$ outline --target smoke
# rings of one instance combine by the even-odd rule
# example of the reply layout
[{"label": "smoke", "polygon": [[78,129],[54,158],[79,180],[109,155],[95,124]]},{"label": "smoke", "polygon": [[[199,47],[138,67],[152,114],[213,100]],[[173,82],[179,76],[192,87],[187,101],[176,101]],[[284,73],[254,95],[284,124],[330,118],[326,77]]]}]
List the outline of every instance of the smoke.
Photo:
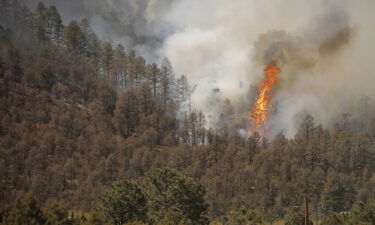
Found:
[{"label": "smoke", "polygon": [[[180,1],[168,17],[170,22],[183,29],[167,38],[164,45],[165,54],[170,58],[176,70],[185,74],[198,85],[193,100],[196,106],[211,114],[219,111],[214,107],[208,107],[206,98],[210,98],[211,91],[218,87],[223,97],[230,99],[238,116],[244,117],[251,110],[253,95],[247,101],[242,99],[249,91],[248,87],[239,84],[258,85],[263,78],[264,66],[275,59],[281,68],[281,82],[273,93],[273,114],[268,124],[269,134],[273,136],[282,131],[289,137],[294,135],[303,116],[310,112],[315,118],[317,123],[322,123],[329,127],[339,120],[344,112],[356,113],[355,106],[363,94],[374,98],[374,91],[368,84],[375,81],[372,72],[375,68],[369,61],[373,48],[370,39],[374,37],[374,32],[371,28],[371,21],[374,17],[371,12],[375,5],[370,1],[316,1],[308,3],[294,0],[258,1],[207,1],[202,2]],[[249,106],[245,112],[243,105]]]},{"label": "smoke", "polygon": [[290,34],[283,30],[272,30],[259,35],[258,39],[255,43],[254,57],[254,61],[262,65],[267,65],[272,61],[276,61],[286,72],[284,77],[284,81],[291,82],[298,71],[307,72],[320,66],[322,62],[326,64],[328,62],[332,63],[336,56],[340,56],[341,50],[346,46],[350,44],[354,37],[356,32],[356,27],[349,23],[349,14],[339,5],[326,11],[321,15],[317,15],[300,34],[294,35]]},{"label": "smoke", "polygon": [[202,0],[198,1],[184,0],[73,0],[62,1],[54,0],[46,0],[45,4],[56,4],[63,15],[65,21],[85,17],[89,18],[94,29],[101,36],[111,36],[114,41],[122,43],[129,49],[134,49],[149,61],[157,61],[163,57],[169,57],[176,74],[187,76],[191,84],[196,87],[192,97],[193,107],[201,110],[208,115],[210,124],[217,124],[211,118],[219,118],[220,109],[228,98],[232,103],[235,121],[241,121],[239,127],[249,129],[245,119],[256,97],[254,89],[261,82],[265,65],[271,60],[276,60],[282,71],[280,75],[281,80],[272,97],[273,114],[268,124],[271,137],[282,130],[290,138],[296,131],[298,122],[304,114],[309,113],[313,115],[318,123],[330,124],[343,113],[348,112],[355,114],[357,101],[364,95],[375,98],[374,78],[375,64],[373,60],[375,33],[373,28],[375,0],[318,0],[314,1],[284,0],[265,1],[261,0]]},{"label": "smoke", "polygon": [[[158,50],[162,48],[163,42],[167,36],[174,32],[176,28],[167,23],[161,19],[161,15],[169,10],[174,0],[63,0],[41,0],[45,5],[56,5],[66,24],[72,20],[80,20],[83,18],[87,18],[94,31],[102,38],[110,37],[114,42],[123,44],[129,50],[135,50],[138,54],[143,56],[148,62],[155,61],[163,57]],[[27,5],[33,8],[39,0],[26,0]]]},{"label": "smoke", "polygon": [[[276,135],[277,132],[282,131],[288,136],[292,136],[296,131],[298,122],[308,113],[313,115],[318,122],[330,127],[341,118],[342,113],[349,112],[359,117],[363,117],[364,114],[355,109],[359,101],[363,100],[363,95],[374,97],[375,93],[373,89],[366,87],[368,83],[375,81],[372,73],[373,69],[365,70],[362,66],[355,64],[353,60],[367,60],[372,57],[368,52],[359,50],[359,46],[369,46],[368,38],[375,35],[369,28],[369,14],[360,15],[365,7],[375,6],[369,2],[364,2],[354,5],[339,1],[328,1],[329,5],[325,5],[318,14],[313,16],[303,27],[293,33],[289,33],[283,30],[272,30],[259,35],[259,39],[255,42],[254,61],[260,65],[268,64],[272,60],[276,60],[282,69],[281,80],[278,89],[274,91],[274,107],[276,111],[268,125],[271,135]],[[374,112],[374,101],[371,108],[361,110]],[[370,118],[361,118],[365,120]]]}]

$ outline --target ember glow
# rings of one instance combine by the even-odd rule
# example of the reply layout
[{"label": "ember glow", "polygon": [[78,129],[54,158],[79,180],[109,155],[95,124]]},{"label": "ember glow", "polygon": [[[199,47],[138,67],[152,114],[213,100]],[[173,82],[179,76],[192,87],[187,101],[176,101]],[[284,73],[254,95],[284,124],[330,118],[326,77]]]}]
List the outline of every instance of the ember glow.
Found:
[{"label": "ember glow", "polygon": [[268,116],[269,111],[270,95],[271,90],[272,90],[279,80],[278,75],[280,73],[280,69],[273,60],[265,69],[265,80],[261,83],[257,100],[252,111],[249,115],[254,131],[259,132],[261,131],[268,119],[269,115]]}]

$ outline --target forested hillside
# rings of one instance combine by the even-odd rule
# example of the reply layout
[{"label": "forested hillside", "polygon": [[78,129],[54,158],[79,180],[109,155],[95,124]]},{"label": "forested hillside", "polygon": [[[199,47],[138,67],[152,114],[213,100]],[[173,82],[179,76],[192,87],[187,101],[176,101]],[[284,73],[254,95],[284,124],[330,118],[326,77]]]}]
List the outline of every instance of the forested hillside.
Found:
[{"label": "forested hillside", "polygon": [[[189,105],[191,88],[186,77],[175,75],[169,59],[165,59],[159,64],[147,64],[142,57],[107,38],[99,40],[87,20],[77,21],[62,21],[57,8],[40,3],[31,10],[12,0],[0,0],[0,199],[2,206],[0,212],[0,224],[27,224],[8,218],[24,217],[25,207],[40,221],[32,224],[43,224],[53,215],[59,215],[69,222],[57,223],[50,219],[49,224],[120,224],[137,221],[153,224],[205,224],[208,220],[216,224],[264,224],[284,218],[293,218],[303,211],[303,198],[308,195],[310,202],[311,221],[322,221],[325,216],[327,224],[341,224],[345,221],[352,225],[361,220],[365,224],[374,224],[375,182],[375,115],[368,116],[366,107],[359,108],[365,116],[359,119],[343,111],[343,117],[335,119],[336,124],[333,129],[326,129],[324,125],[316,124],[312,116],[305,115],[294,138],[288,139],[281,132],[273,141],[254,133],[248,137],[239,133],[236,127],[236,120],[229,100],[220,118],[224,125],[216,128],[207,128],[205,115]],[[118,220],[106,210],[106,204],[112,201],[108,194],[119,195],[116,191],[121,185],[139,198],[126,201],[135,201],[134,212]],[[75,221],[67,219],[70,212],[88,218]],[[161,210],[175,202],[179,202],[174,210]],[[371,104],[372,100],[366,97],[360,105]],[[360,215],[365,209],[371,217]],[[167,185],[174,185],[182,189],[174,189]],[[170,193],[179,193],[167,195],[160,186]],[[349,216],[343,212],[352,212]]]}]

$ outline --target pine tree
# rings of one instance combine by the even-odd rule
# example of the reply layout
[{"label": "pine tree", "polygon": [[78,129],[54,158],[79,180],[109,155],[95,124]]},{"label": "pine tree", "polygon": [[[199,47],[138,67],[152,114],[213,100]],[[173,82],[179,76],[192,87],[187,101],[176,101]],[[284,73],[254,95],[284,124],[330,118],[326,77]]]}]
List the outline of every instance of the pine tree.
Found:
[{"label": "pine tree", "polygon": [[74,54],[79,55],[83,55],[83,54],[85,50],[83,44],[84,42],[85,44],[85,37],[80,27],[76,21],[71,21],[68,25],[65,30],[65,43],[68,51]]},{"label": "pine tree", "polygon": [[146,78],[148,81],[150,83],[154,99],[157,95],[157,91],[159,86],[160,80],[160,71],[156,64],[154,63],[155,64],[147,65],[146,70]]},{"label": "pine tree", "polygon": [[323,206],[325,211],[323,212],[327,215],[329,213],[336,212],[340,212],[344,210],[345,210],[344,198],[345,196],[345,188],[341,178],[338,174],[331,172],[328,176],[327,181],[324,187],[324,190],[322,196],[322,200]]},{"label": "pine tree", "polygon": [[126,79],[126,55],[124,47],[120,44],[118,44],[114,50],[114,54],[113,67],[111,75],[111,82],[115,88],[118,92],[121,92],[125,90],[124,83],[124,79]]},{"label": "pine tree", "polygon": [[143,192],[141,188],[134,181],[128,180],[122,180],[113,183],[109,189],[101,195],[101,204],[99,209],[107,219],[109,221],[115,225],[121,225],[129,222],[140,221],[146,221],[147,205],[147,201],[146,196]]},{"label": "pine tree", "polygon": [[176,101],[182,115],[178,115],[177,117],[181,120],[191,112],[191,96],[192,90],[187,78],[184,74],[177,80],[176,84],[177,88],[176,95]]},{"label": "pine tree", "polygon": [[35,21],[36,37],[40,44],[44,44],[48,39],[46,30],[47,24],[47,9],[44,4],[41,1],[37,3],[35,10]]},{"label": "pine tree", "polygon": [[50,10],[51,18],[53,26],[52,29],[52,40],[58,45],[56,46],[61,46],[64,42],[64,26],[60,15],[58,12],[57,8],[53,6],[51,6],[49,10]]},{"label": "pine tree", "polygon": [[149,208],[149,218],[154,222],[162,221],[165,218],[170,218],[174,223],[172,224],[178,224],[182,220],[186,219],[191,221],[191,224],[207,224],[207,219],[205,216],[207,206],[204,200],[205,189],[197,180],[186,175],[176,170],[168,168],[161,168],[149,171],[144,179],[145,191],[147,191],[149,198],[148,206]]},{"label": "pine tree", "polygon": [[172,66],[168,58],[164,58],[161,64],[161,90],[164,106],[169,102],[173,100],[173,96],[175,96],[175,79],[173,71]]},{"label": "pine tree", "polygon": [[107,80],[109,79],[109,76],[112,69],[113,63],[114,52],[113,47],[113,43],[110,41],[106,41],[102,44],[101,55],[101,65],[104,72],[104,79]]},{"label": "pine tree", "polygon": [[123,136],[124,137],[128,137],[134,133],[137,126],[138,126],[139,120],[139,112],[138,99],[134,91],[127,91],[120,97],[116,105],[116,108],[114,117],[115,125],[119,134]]},{"label": "pine tree", "polygon": [[93,52],[92,46],[90,44],[96,37],[95,33],[93,32],[87,19],[85,18],[84,18],[80,21],[79,25],[84,37],[85,37],[82,41],[81,46],[82,44],[82,53],[85,57],[89,58],[92,56]]},{"label": "pine tree", "polygon": [[45,223],[45,218],[39,204],[37,202],[34,198],[32,194],[29,193],[21,197],[17,198],[15,204],[9,212],[9,216],[5,219],[5,223],[3,224],[12,225],[44,225]]}]

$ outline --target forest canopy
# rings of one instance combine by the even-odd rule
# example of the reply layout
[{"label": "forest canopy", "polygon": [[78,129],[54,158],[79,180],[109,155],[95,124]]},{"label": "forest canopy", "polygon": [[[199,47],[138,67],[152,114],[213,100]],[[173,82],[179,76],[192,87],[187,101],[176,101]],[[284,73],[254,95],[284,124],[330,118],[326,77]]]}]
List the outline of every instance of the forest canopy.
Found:
[{"label": "forest canopy", "polygon": [[[326,225],[345,224],[375,224],[375,115],[357,117],[342,111],[342,117],[335,118],[333,129],[327,129],[325,124],[317,124],[309,113],[304,116],[294,137],[288,139],[282,132],[270,140],[256,132],[246,135],[239,132],[238,121],[231,102],[226,99],[215,127],[207,126],[207,115],[191,106],[191,94],[193,90],[186,75],[176,76],[170,61],[166,58],[159,63],[149,63],[135,52],[107,38],[99,38],[92,29],[87,18],[80,21],[62,21],[58,8],[39,3],[32,10],[14,0],[0,0],[0,224],[68,224],[111,224],[115,225],[126,224],[140,225],[145,224],[267,224],[280,220],[292,225],[301,223],[304,196],[310,198],[310,218],[312,222]],[[368,115],[369,97],[363,97],[358,104],[363,113]]]}]

